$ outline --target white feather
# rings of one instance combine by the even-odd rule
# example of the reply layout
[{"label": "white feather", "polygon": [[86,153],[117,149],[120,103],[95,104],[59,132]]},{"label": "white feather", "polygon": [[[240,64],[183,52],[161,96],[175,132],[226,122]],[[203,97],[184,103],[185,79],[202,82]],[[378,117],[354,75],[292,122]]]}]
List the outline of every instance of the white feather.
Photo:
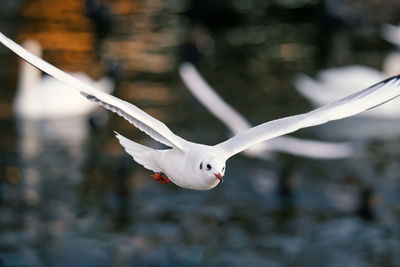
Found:
[{"label": "white feather", "polygon": [[[348,157],[354,153],[354,149],[352,145],[348,143],[336,143],[302,139],[288,136],[281,136],[253,146],[243,152],[249,156],[267,159],[272,151],[284,152],[300,156],[323,159],[330,159]],[[186,62],[179,65],[179,73],[186,86],[201,103],[215,116],[219,119],[231,130],[233,134],[238,134],[251,128],[251,124],[237,111],[221,98],[200,74],[192,63]]]},{"label": "white feather", "polygon": [[[400,73],[400,53],[395,52],[390,54],[385,58],[383,67],[384,71],[380,71],[369,67],[356,65],[352,66],[347,66],[328,69],[318,72],[315,79],[303,74],[297,75],[294,82],[295,87],[299,93],[311,102],[314,106],[318,107],[330,103],[369,86],[389,77]],[[377,108],[360,114],[359,116],[379,118],[400,118],[400,101],[396,100]]]},{"label": "white feather", "polygon": [[135,106],[127,102],[96,89],[93,87],[77,79],[55,67],[30,53],[10,39],[0,33],[0,41],[10,49],[25,60],[36,67],[79,91],[90,100],[95,101],[102,105],[106,108],[122,116],[133,124],[138,128],[143,131],[156,140],[168,146],[175,147],[183,150],[185,146],[186,141],[174,134],[162,123]]},{"label": "white feather", "polygon": [[220,144],[213,146],[202,145],[187,141],[175,135],[162,123],[135,106],[98,90],[84,83],[33,55],[0,33],[0,41],[18,55],[38,68],[73,87],[79,90],[81,94],[113,111],[124,117],[155,139],[173,147],[153,154],[153,163],[157,163],[159,168],[149,165],[148,156],[144,162],[140,158],[140,153],[151,153],[153,150],[138,145],[119,136],[121,142],[125,148],[133,154],[136,159],[149,168],[162,171],[176,184],[182,187],[199,190],[208,190],[218,185],[225,172],[225,163],[228,158],[254,145],[272,138],[295,131],[301,128],[319,125],[331,120],[335,120],[351,116],[384,103],[400,95],[400,85],[399,76],[390,78],[343,99],[304,114],[289,117],[265,123],[249,129]]},{"label": "white feather", "polygon": [[[18,117],[31,120],[48,119],[66,119],[86,116],[98,107],[97,104],[86,100],[77,92],[70,87],[51,76],[46,75],[42,76],[40,71],[25,61],[21,60],[20,65],[18,85],[17,91],[13,106],[14,111]],[[107,76],[97,81],[93,80],[87,75],[83,73],[71,73],[75,78],[100,90],[107,93],[112,93],[115,87],[113,83]],[[41,48],[39,43],[33,40],[28,40],[24,42],[24,47],[29,51],[39,57],[41,56]]]},{"label": "white feather", "polygon": [[147,169],[151,170],[155,172],[160,172],[162,171],[158,164],[156,160],[158,156],[159,151],[156,150],[139,144],[123,136],[116,132],[115,131],[116,136],[120,143],[125,149],[127,153],[131,155],[135,161],[143,166]]},{"label": "white feather", "polygon": [[260,142],[282,135],[293,132],[299,129],[323,124],[329,121],[336,120],[352,116],[385,103],[399,96],[400,92],[400,76],[395,76],[347,97],[322,107],[303,114],[288,117],[264,123],[248,130],[222,143],[217,145],[231,156],[236,154]]}]

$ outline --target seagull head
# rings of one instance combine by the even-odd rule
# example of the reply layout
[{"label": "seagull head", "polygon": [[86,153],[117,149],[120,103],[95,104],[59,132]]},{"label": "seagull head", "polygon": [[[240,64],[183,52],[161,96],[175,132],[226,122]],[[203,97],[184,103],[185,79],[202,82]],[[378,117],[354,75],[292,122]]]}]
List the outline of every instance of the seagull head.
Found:
[{"label": "seagull head", "polygon": [[199,169],[208,180],[215,181],[216,178],[219,182],[223,182],[223,177],[225,173],[225,161],[220,160],[215,158],[205,160],[201,161],[199,165]]}]

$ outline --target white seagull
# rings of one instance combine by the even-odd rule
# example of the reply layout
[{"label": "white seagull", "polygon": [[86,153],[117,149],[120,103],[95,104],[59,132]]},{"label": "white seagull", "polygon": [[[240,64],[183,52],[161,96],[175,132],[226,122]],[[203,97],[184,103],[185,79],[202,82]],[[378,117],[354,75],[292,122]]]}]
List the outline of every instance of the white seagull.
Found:
[{"label": "white seagull", "polygon": [[[354,65],[332,68],[320,71],[316,74],[316,78],[314,79],[304,74],[297,75],[294,81],[294,85],[298,92],[311,102],[316,107],[325,105],[348,95],[356,92],[372,84],[374,84],[387,78],[400,73],[400,52],[393,52],[385,57],[383,64],[383,72],[370,67],[359,65]],[[400,118],[400,102],[397,100],[380,107],[361,114],[360,115],[365,117],[384,118]]]},{"label": "white seagull", "polygon": [[134,159],[138,163],[155,172],[154,179],[164,182],[171,181],[181,187],[190,189],[201,190],[212,189],[221,182],[225,172],[225,163],[230,157],[259,143],[278,136],[293,132],[302,128],[323,124],[329,121],[340,119],[354,115],[382,104],[400,95],[400,76],[393,77],[380,82],[359,92],[310,112],[267,122],[251,128],[223,142],[213,146],[190,142],[176,135],[164,124],[143,111],[134,105],[91,87],[30,53],[17,44],[0,33],[0,41],[22,58],[43,71],[79,90],[81,94],[91,101],[94,101],[123,117],[154,139],[166,145],[170,149],[157,150],[138,144],[116,133],[117,137],[124,148]]},{"label": "white seagull", "polygon": [[[354,147],[349,143],[336,143],[302,139],[289,136],[281,136],[255,145],[244,151],[247,156],[265,159],[270,159],[271,153],[275,151],[288,153],[299,156],[322,159],[334,159],[348,157],[354,154]],[[234,134],[238,134],[252,128],[251,124],[236,110],[222,99],[201,75],[193,64],[189,62],[185,62],[179,65],[179,74],[189,90],[210,112],[224,123],[230,130]]]}]

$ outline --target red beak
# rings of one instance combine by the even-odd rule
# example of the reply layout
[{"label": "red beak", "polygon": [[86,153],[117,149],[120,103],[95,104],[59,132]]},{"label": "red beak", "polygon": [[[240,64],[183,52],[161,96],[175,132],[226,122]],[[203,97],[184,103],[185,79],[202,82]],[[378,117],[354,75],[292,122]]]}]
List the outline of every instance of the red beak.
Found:
[{"label": "red beak", "polygon": [[219,174],[214,174],[216,178],[220,180],[222,183],[223,181],[223,179],[221,173],[217,173]]}]

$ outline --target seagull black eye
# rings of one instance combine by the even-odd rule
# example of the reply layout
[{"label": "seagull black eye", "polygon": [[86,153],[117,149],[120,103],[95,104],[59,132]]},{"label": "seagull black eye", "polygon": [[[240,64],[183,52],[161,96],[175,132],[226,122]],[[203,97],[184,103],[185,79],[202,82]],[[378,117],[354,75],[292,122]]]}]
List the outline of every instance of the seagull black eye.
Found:
[{"label": "seagull black eye", "polygon": [[200,169],[202,169],[202,163],[200,163]]},{"label": "seagull black eye", "polygon": [[206,166],[209,171],[211,169],[211,165],[209,164],[206,165]]},{"label": "seagull black eye", "polygon": [[223,172],[225,169],[225,167],[223,167],[222,170]]}]

